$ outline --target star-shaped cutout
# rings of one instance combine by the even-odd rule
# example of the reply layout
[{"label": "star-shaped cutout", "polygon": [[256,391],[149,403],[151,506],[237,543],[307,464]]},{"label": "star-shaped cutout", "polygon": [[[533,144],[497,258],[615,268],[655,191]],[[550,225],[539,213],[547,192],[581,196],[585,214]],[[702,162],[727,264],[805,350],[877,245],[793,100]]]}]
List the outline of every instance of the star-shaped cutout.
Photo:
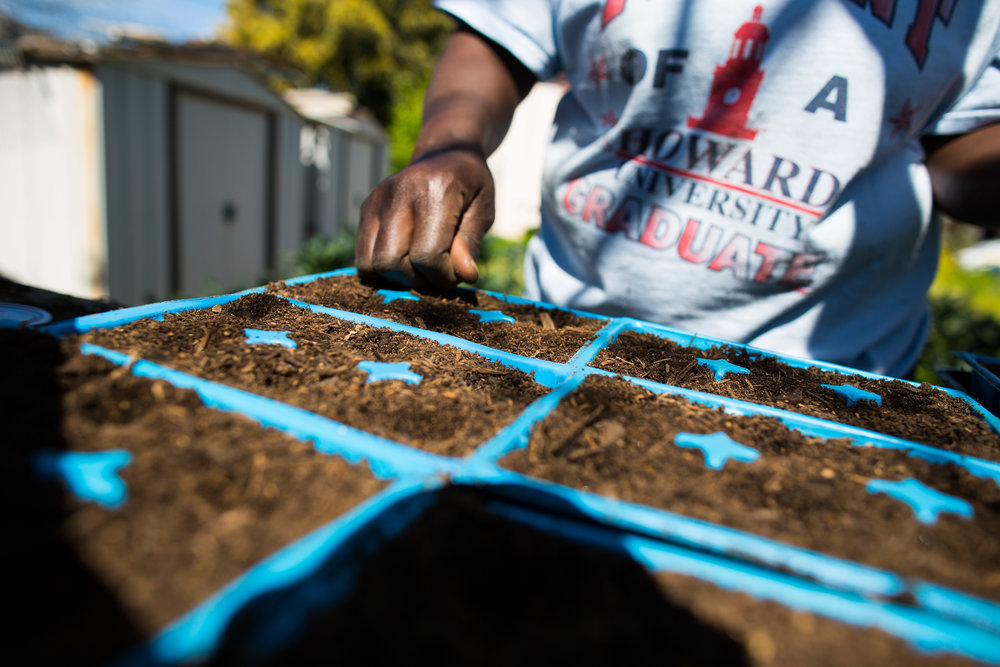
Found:
[{"label": "star-shaped cutout", "polygon": [[72,493],[82,500],[96,502],[110,509],[116,509],[124,503],[127,493],[126,485],[118,475],[118,470],[132,461],[132,454],[125,450],[110,450],[95,452],[66,452],[46,451],[38,452],[34,458],[35,468],[42,477],[50,479],[62,479],[67,485]]},{"label": "star-shaped cutout", "polygon": [[747,373],[751,372],[747,368],[733,364],[723,359],[712,359],[698,358],[698,364],[708,367],[713,373],[715,381],[722,380],[726,373]]},{"label": "star-shaped cutout", "polygon": [[596,90],[600,91],[602,81],[611,79],[611,75],[607,72],[607,60],[605,55],[598,58],[590,58],[591,67],[586,78],[592,81]]},{"label": "star-shaped cutout", "polygon": [[866,488],[871,493],[884,493],[911,506],[920,522],[927,524],[935,523],[940,512],[950,512],[966,518],[972,518],[974,514],[972,506],[964,500],[939,492],[912,478],[904,480],[896,482],[877,479],[869,481]]},{"label": "star-shaped cutout", "polygon": [[247,328],[244,331],[246,338],[245,343],[250,345],[257,344],[268,344],[279,345],[291,349],[296,349],[297,343],[289,338],[290,331],[277,331],[259,330]]},{"label": "star-shaped cutout", "polygon": [[897,134],[901,132],[905,134],[910,131],[913,117],[921,107],[910,108],[910,99],[907,98],[903,107],[898,114],[889,118],[888,121],[893,127],[889,138],[895,138]]},{"label": "star-shaped cutout", "polygon": [[681,447],[701,449],[705,457],[705,464],[710,468],[716,470],[722,469],[729,458],[749,463],[756,461],[760,454],[756,449],[740,444],[721,432],[710,434],[695,434],[682,432],[675,435],[675,444]]},{"label": "star-shaped cutout", "polygon": [[845,400],[847,406],[851,406],[862,400],[873,401],[878,405],[882,405],[882,398],[877,394],[860,389],[850,385],[840,385],[822,384],[821,386],[831,390],[842,396]]},{"label": "star-shaped cutout", "polygon": [[415,295],[408,291],[399,290],[379,289],[376,293],[383,297],[383,303],[388,304],[396,300],[408,300],[419,301],[419,296]]},{"label": "star-shaped cutout", "polygon": [[406,362],[390,363],[371,361],[360,361],[357,368],[369,374],[366,383],[377,382],[387,380],[401,380],[409,384],[419,384],[422,379],[420,375],[409,370],[410,364]]},{"label": "star-shaped cutout", "polygon": [[619,119],[613,110],[610,110],[603,114],[598,114],[602,127],[613,127],[618,123]]},{"label": "star-shaped cutout", "polygon": [[469,313],[479,315],[479,323],[506,322],[512,323],[517,321],[514,317],[505,314],[501,311],[497,310],[484,310],[470,309]]}]

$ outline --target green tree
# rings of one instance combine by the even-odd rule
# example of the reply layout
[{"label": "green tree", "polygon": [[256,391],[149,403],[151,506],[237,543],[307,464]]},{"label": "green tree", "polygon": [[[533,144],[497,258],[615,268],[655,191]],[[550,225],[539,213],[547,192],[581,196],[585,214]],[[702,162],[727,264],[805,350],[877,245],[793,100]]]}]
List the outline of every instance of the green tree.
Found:
[{"label": "green tree", "polygon": [[[230,43],[262,53],[293,66],[303,74],[297,85],[323,85],[329,88],[353,93],[361,106],[368,108],[382,124],[388,127],[395,140],[404,139],[410,132],[397,133],[393,128],[396,117],[405,117],[401,104],[412,117],[410,106],[421,98],[432,68],[452,27],[451,20],[431,7],[431,0],[228,0],[229,24],[222,36]],[[412,118],[405,121],[412,126]]]}]

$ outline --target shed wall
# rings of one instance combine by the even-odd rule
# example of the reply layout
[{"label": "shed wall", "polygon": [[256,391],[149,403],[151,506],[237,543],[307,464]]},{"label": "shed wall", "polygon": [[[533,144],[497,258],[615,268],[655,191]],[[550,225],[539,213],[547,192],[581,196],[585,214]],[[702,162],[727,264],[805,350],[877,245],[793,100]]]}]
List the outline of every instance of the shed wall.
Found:
[{"label": "shed wall", "polygon": [[[108,296],[121,303],[134,304],[236,289],[258,283],[288,270],[296,252],[311,234],[330,237],[356,225],[362,201],[388,169],[388,148],[385,136],[350,118],[344,124],[309,122],[315,134],[323,134],[322,156],[307,158],[303,143],[307,122],[281,98],[254,77],[234,67],[122,60],[101,62],[88,69],[69,65],[0,71],[0,274],[50,290],[92,298]],[[268,125],[267,152],[267,184],[253,183],[250,189],[268,189],[264,224],[268,230],[263,259],[231,260],[225,273],[212,274],[223,249],[186,253],[178,244],[188,242],[211,245],[210,236],[191,235],[190,227],[207,223],[182,219],[185,197],[232,197],[212,178],[182,179],[179,147],[182,143],[176,100],[183,95],[201,95],[236,110],[262,114]],[[239,161],[238,151],[222,148],[216,170],[239,172],[239,165],[227,166],[226,157]],[[223,199],[207,209],[222,211]],[[216,118],[210,122],[223,129],[227,123]],[[178,233],[185,224],[190,228],[186,235]],[[191,271],[190,280],[179,271]]]},{"label": "shed wall", "polygon": [[0,273],[16,281],[59,292],[90,298],[106,294],[106,248],[104,231],[103,148],[100,83],[89,71],[65,67],[0,71],[0,249]]},{"label": "shed wall", "polygon": [[168,89],[164,82],[145,75],[134,68],[119,66],[101,66],[95,70],[103,85],[105,99],[103,124],[110,130],[105,132],[107,205],[107,228],[109,256],[108,290],[113,298],[124,303],[137,304],[170,298],[168,174],[169,153],[168,136]]},{"label": "shed wall", "polygon": [[[112,297],[128,304],[225,291],[253,285],[285,267],[304,237],[303,167],[299,159],[299,133],[303,120],[278,97],[253,78],[233,68],[145,62],[104,63],[96,69],[105,85],[105,126],[109,128],[107,146],[108,233],[111,252],[109,289]],[[224,143],[234,139],[219,114],[202,113],[188,119],[186,132],[205,135],[193,144],[185,139],[177,100],[192,100],[202,96],[208,106],[232,116],[234,127],[248,113],[266,117],[274,128],[267,141],[249,140],[267,167],[266,182],[242,182],[237,176],[247,160]],[[212,246],[230,237],[242,242],[243,227],[272,229],[260,257],[256,250],[244,260],[213,261],[229,252],[226,248]],[[269,193],[262,219],[251,221],[245,216],[237,229],[222,230],[221,212],[226,201],[243,201],[238,211],[250,215],[248,202],[264,190]],[[215,167],[201,178],[191,178],[190,172],[199,166],[198,145]],[[220,215],[191,217],[193,211],[210,209]],[[194,200],[201,201],[201,207],[191,207]]]}]

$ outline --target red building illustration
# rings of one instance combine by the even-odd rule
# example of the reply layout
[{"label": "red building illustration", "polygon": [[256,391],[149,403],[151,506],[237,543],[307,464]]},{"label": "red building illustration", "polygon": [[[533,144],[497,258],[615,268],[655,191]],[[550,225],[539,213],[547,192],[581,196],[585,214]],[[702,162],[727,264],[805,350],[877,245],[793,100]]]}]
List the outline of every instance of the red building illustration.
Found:
[{"label": "red building illustration", "polygon": [[764,8],[758,5],[754,10],[752,20],[744,24],[737,30],[726,63],[716,67],[707,103],[700,119],[688,116],[687,126],[740,139],[753,139],[758,131],[746,127],[750,109],[764,74],[760,66],[770,34],[766,26],[760,22]]}]

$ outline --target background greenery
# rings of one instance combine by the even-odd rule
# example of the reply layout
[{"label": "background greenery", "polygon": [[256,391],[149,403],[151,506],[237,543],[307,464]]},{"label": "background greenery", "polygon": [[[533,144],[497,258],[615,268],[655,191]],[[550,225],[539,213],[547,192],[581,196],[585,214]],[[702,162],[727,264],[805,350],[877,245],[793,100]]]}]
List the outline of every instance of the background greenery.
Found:
[{"label": "background greenery", "polygon": [[971,226],[947,223],[938,273],[929,294],[932,316],[932,329],[916,371],[915,379],[940,384],[947,384],[934,370],[939,368],[967,370],[967,365],[953,355],[953,351],[964,351],[1000,358],[1000,274],[995,270],[971,270],[961,267],[956,258],[958,252],[981,238],[982,230]]},{"label": "background greenery", "polygon": [[391,158],[394,171],[403,167],[409,159],[421,120],[421,100],[435,62],[453,25],[452,20],[432,8],[430,0],[229,0],[227,6],[229,22],[221,37],[231,45],[256,51],[289,68],[275,74],[271,83],[278,89],[318,86],[354,94],[360,106],[370,111],[388,131],[393,147]]}]

